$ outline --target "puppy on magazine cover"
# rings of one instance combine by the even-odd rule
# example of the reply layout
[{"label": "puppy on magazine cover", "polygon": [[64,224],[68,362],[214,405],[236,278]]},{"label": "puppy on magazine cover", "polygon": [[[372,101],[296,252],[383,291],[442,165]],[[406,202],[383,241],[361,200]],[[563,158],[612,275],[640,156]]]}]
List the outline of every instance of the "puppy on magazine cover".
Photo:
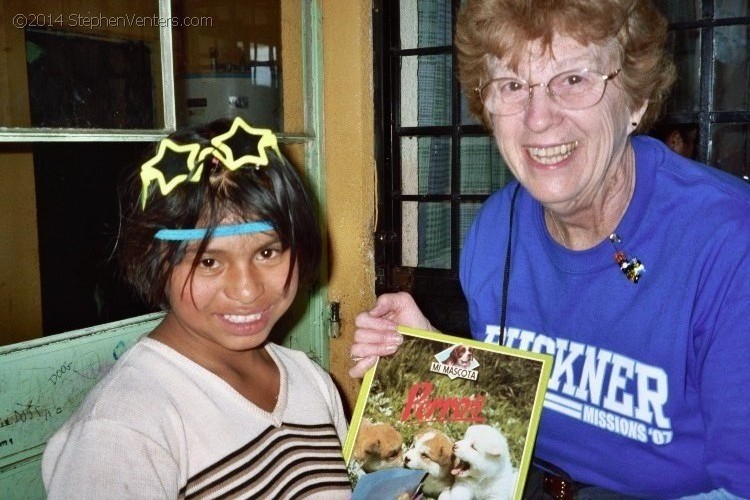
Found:
[{"label": "puppy on magazine cover", "polygon": [[454,347],[451,351],[448,358],[444,361],[444,365],[455,366],[468,369],[471,367],[473,360],[473,353],[470,347],[459,344]]},{"label": "puppy on magazine cover", "polygon": [[438,498],[441,493],[453,486],[454,478],[451,472],[453,461],[453,440],[443,433],[434,429],[425,429],[416,434],[410,447],[404,455],[404,467],[411,469],[425,470],[428,474],[423,483],[422,492],[426,497]]},{"label": "puppy on magazine cover", "polygon": [[402,436],[392,425],[385,423],[373,423],[365,418],[361,423],[354,446],[353,458],[361,464],[361,470],[367,473],[388,468],[403,467],[403,452],[402,448],[403,440]]},{"label": "puppy on magazine cover", "polygon": [[454,486],[440,495],[439,500],[504,500],[513,498],[518,473],[511,463],[507,441],[500,431],[488,425],[472,425],[467,428],[464,438],[456,442],[453,447],[455,457],[454,466],[452,473],[455,478]]}]

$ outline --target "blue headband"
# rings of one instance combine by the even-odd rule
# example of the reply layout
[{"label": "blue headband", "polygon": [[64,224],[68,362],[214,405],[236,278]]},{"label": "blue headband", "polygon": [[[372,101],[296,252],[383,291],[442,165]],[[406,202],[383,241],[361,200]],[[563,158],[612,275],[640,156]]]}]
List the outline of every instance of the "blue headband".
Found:
[{"label": "blue headband", "polygon": [[[273,231],[274,227],[269,222],[263,221],[254,221],[245,223],[229,225],[221,225],[216,227],[211,236],[214,237],[233,236],[243,234],[249,234],[261,232]],[[156,239],[174,241],[203,240],[207,234],[207,228],[197,228],[195,229],[163,229],[158,231],[154,237]]]}]

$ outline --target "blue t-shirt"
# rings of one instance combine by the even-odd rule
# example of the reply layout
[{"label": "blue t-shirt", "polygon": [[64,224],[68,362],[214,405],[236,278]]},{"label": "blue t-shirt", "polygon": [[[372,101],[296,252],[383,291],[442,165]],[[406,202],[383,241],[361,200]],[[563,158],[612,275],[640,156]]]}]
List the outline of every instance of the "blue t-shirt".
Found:
[{"label": "blue t-shirt", "polygon": [[[555,357],[534,454],[563,468],[576,480],[632,495],[671,498],[723,488],[737,495],[750,497],[750,244],[750,185],[716,169],[682,158],[654,139],[638,136],[632,140],[636,158],[636,183],[632,201],[615,232],[621,237],[619,249],[642,262],[646,270],[637,284],[630,282],[613,258],[616,251],[609,239],[586,251],[571,251],[554,242],[545,226],[542,206],[521,187],[515,203],[505,346],[551,354]],[[492,196],[484,205],[465,240],[459,274],[469,306],[472,335],[479,340],[498,343],[501,297],[508,231],[508,216],[514,183]]]}]

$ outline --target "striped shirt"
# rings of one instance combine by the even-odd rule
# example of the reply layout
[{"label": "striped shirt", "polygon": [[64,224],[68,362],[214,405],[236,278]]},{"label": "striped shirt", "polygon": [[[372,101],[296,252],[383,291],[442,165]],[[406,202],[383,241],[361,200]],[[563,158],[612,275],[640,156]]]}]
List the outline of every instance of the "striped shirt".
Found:
[{"label": "striped shirt", "polygon": [[289,499],[304,498],[313,494],[337,490],[350,492],[350,484],[341,452],[341,446],[335,429],[331,424],[315,425],[284,424],[277,428],[270,426],[246,445],[190,478],[180,497],[188,499],[231,498],[260,498]]},{"label": "striped shirt", "polygon": [[125,353],[89,394],[77,412],[48,442],[41,467],[49,498],[104,499],[138,498],[151,499],[197,498],[298,499],[338,500],[351,498],[351,489],[341,449],[347,426],[339,395],[330,377],[303,353],[273,344],[265,346],[280,372],[280,388],[275,408],[270,413],[248,401],[224,380],[168,347],[146,337]]}]

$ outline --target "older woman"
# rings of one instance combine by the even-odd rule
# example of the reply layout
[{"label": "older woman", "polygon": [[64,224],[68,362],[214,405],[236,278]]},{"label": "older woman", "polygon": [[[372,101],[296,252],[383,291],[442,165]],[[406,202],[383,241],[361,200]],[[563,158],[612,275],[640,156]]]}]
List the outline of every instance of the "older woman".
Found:
[{"label": "older woman", "polygon": [[[711,492],[711,497],[750,496],[750,400],[744,395],[750,384],[750,187],[723,173],[677,155],[656,140],[632,134],[652,127],[674,76],[674,68],[663,48],[667,24],[647,0],[469,0],[459,14],[456,32],[460,78],[472,111],[492,130],[501,153],[517,180],[487,200],[465,240],[459,275],[469,306],[472,337],[555,356],[534,456],[561,475],[570,475],[581,496],[594,497],[599,487],[626,495],[668,498]],[[380,296],[372,310],[358,315],[351,374],[359,377],[380,356],[394,352],[400,341],[395,324],[431,328],[411,298],[404,293]],[[549,471],[543,481],[555,480]]]}]

